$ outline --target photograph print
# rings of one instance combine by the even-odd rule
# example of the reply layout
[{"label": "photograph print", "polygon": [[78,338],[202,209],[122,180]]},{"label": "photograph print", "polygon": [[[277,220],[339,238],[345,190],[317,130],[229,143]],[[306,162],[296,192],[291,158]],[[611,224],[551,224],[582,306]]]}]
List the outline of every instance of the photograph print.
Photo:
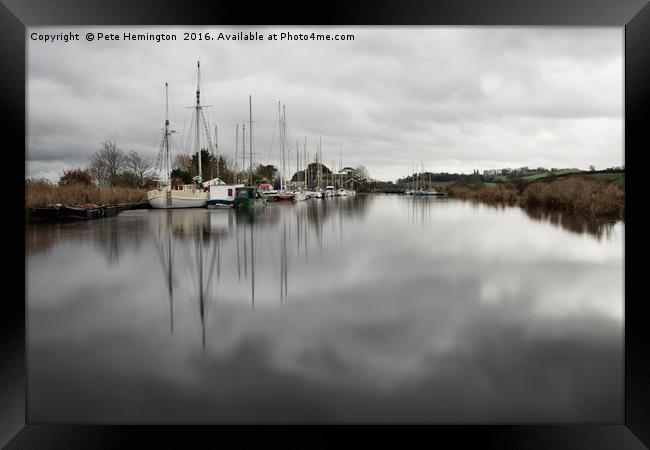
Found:
[{"label": "photograph print", "polygon": [[307,423],[544,424],[622,423],[624,419],[624,245],[625,223],[624,97],[624,31],[621,27],[299,26],[233,27],[29,26],[26,33],[26,305],[27,421],[36,424],[303,424]]}]

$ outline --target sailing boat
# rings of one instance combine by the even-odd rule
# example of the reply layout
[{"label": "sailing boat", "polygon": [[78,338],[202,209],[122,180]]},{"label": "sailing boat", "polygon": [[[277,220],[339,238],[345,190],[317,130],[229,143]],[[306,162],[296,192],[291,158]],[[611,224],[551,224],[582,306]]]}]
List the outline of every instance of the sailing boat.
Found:
[{"label": "sailing boat", "polygon": [[285,159],[285,152],[286,130],[286,110],[283,104],[283,114],[284,115],[280,116],[280,102],[278,102],[278,109],[280,124],[280,131],[281,153],[282,163],[281,182],[280,191],[276,195],[276,201],[291,202],[295,201],[295,194],[292,192],[286,189],[284,176],[286,168]]},{"label": "sailing boat", "polygon": [[[207,132],[207,126],[200,101],[200,63],[197,62],[198,73],[197,78],[196,101],[195,111],[196,115],[195,119],[196,125],[196,149],[198,161],[198,176],[193,178],[194,183],[177,186],[172,188],[171,177],[171,158],[169,146],[170,136],[174,131],[169,129],[168,98],[167,83],[165,83],[165,101],[166,109],[165,126],[163,132],[163,138],[159,158],[164,154],[166,172],[165,173],[166,177],[159,180],[160,186],[156,189],[152,190],[147,193],[148,200],[152,208],[188,208],[205,207],[207,201],[208,193],[204,192],[202,184],[200,135],[199,124],[202,120]],[[206,136],[209,140],[207,133]]]},{"label": "sailing boat", "polygon": [[[295,201],[303,201],[307,200],[307,194],[305,191],[304,186],[306,183],[302,179],[303,184],[299,187],[294,188],[293,192]],[[301,173],[300,168],[300,155],[298,147],[298,142],[296,142],[296,183],[300,185],[300,177]],[[305,167],[303,174],[303,179],[305,174],[307,170]],[[306,137],[305,135],[305,153],[306,151]]]},{"label": "sailing boat", "polygon": [[[228,208],[233,206],[237,186],[238,187],[244,187],[244,184],[227,184],[219,178],[219,163],[217,163],[217,177],[211,180],[208,180],[205,184],[208,188],[208,197],[206,205],[208,209],[217,208]],[[218,149],[217,130],[215,125],[215,150],[217,161],[219,161]]]},{"label": "sailing boat", "polygon": [[254,186],[252,179],[253,168],[252,157],[253,153],[252,148],[252,122],[252,97],[249,95],[249,131],[250,143],[249,147],[250,155],[249,178],[249,186],[238,186],[235,190],[235,197],[233,201],[233,207],[236,208],[253,209],[257,207],[264,207],[267,200],[262,190],[258,186]]}]

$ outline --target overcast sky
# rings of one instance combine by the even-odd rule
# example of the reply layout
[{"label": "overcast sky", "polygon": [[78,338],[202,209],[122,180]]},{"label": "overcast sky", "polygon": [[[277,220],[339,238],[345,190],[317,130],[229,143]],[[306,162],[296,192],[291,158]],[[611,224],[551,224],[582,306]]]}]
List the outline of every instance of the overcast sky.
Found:
[{"label": "overcast sky", "polygon": [[[338,168],[341,151],[344,165],[365,165],[373,179],[394,180],[407,174],[413,165],[426,170],[455,172],[525,166],[600,168],[623,165],[623,28],[499,27],[145,27],[31,27],[27,34],[28,66],[28,123],[27,176],[44,176],[56,181],[63,169],[87,166],[89,156],[109,137],[125,151],[134,150],[156,157],[164,118],[164,83],[168,81],[171,123],[178,132],[175,152],[189,154],[190,150],[182,147],[188,131],[196,81],[196,60],[201,59],[203,103],[213,105],[207,109],[212,131],[217,124],[219,152],[234,157],[235,125],[248,121],[248,95],[252,95],[255,160],[280,165],[277,102],[285,103],[292,163],[295,167],[296,140],[301,152],[307,136],[307,150],[313,156],[319,136],[322,140],[323,162]],[[178,41],[85,41],[85,33],[175,33]],[[260,32],[265,41],[183,41],[183,32]],[[354,33],[355,41],[267,41],[268,33]],[[29,39],[31,34],[79,33],[81,41],[46,43]]]}]

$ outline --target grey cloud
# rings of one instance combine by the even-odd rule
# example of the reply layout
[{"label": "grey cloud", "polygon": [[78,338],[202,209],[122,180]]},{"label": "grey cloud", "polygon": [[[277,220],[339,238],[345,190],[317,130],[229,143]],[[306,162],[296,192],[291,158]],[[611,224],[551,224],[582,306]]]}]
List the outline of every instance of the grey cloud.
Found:
[{"label": "grey cloud", "polygon": [[[257,160],[278,164],[277,129],[274,149],[270,148],[277,119],[277,100],[286,104],[292,142],[308,137],[308,149],[313,153],[315,139],[322,136],[325,162],[337,158],[342,147],[346,165],[365,164],[374,178],[397,179],[411,161],[423,161],[433,170],[472,170],[487,162],[496,167],[540,161],[556,167],[612,166],[622,164],[623,41],[621,29],[586,28],[346,27],[292,28],[296,32],[351,32],[357,36],[354,42],[105,42],[46,45],[28,42],[28,175],[36,176],[56,171],[44,167],[47,162],[59,161],[61,166],[86,165],[88,156],[107,138],[114,138],[122,148],[157,154],[165,82],[169,82],[172,121],[180,131],[187,122],[185,107],[192,103],[196,58],[202,60],[205,102],[213,104],[209,116],[218,124],[221,150],[234,155],[235,124],[248,120],[248,95],[252,93]],[[121,29],[115,31],[150,32],[175,31],[182,37],[182,28]],[[530,134],[549,133],[550,141],[530,143]],[[585,128],[574,124],[589,123],[589,136],[581,135]],[[281,31],[280,27],[264,27],[264,33]],[[64,29],[35,29],[59,33]],[[239,27],[223,31],[250,31]],[[214,33],[218,28],[201,28]]]}]

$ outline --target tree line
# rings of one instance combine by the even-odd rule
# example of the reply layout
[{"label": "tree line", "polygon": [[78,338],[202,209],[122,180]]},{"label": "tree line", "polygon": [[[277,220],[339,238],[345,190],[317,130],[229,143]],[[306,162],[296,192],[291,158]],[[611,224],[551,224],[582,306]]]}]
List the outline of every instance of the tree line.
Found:
[{"label": "tree line", "polygon": [[94,185],[100,187],[120,187],[143,188],[148,187],[156,183],[151,174],[152,158],[132,150],[127,153],[121,150],[113,140],[107,140],[102,143],[101,148],[89,157],[89,163],[86,168],[64,170],[59,179],[58,185],[69,185],[73,184]]},{"label": "tree line", "polygon": [[[103,187],[156,188],[159,182],[154,173],[156,163],[153,158],[134,151],[125,152],[119,148],[115,141],[109,139],[103,142],[100,149],[90,156],[88,165],[84,168],[64,170],[59,179],[59,185],[83,184]],[[251,168],[240,170],[236,161],[225,155],[216,155],[203,148],[200,152],[202,179],[207,180],[218,178],[228,184],[236,183],[253,184],[264,182],[275,184],[279,182],[279,171],[275,165],[258,163]],[[172,163],[171,178],[172,187],[184,184],[191,184],[198,173],[199,154],[190,155],[176,155]],[[345,172],[354,177],[358,182],[368,178],[368,172],[362,165],[355,168],[344,168]],[[315,180],[318,175],[318,165],[312,162],[308,167],[307,176],[308,180]],[[304,179],[305,173],[301,171],[289,176],[290,180]],[[324,176],[331,174],[331,170],[322,164],[322,172]]]}]

